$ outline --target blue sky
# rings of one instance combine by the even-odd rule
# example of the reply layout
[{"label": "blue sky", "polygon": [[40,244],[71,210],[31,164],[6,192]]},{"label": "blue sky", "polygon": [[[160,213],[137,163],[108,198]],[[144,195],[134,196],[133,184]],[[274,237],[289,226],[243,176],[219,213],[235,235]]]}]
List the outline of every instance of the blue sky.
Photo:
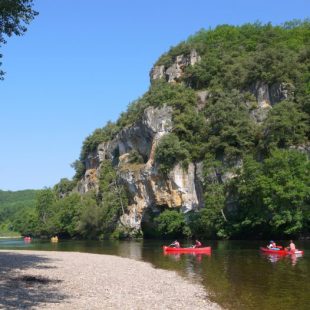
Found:
[{"label": "blue sky", "polygon": [[4,55],[2,69],[7,72],[4,82],[0,82],[0,106],[1,110],[0,133],[0,189],[5,190],[36,189],[54,185],[63,177],[71,178],[74,172],[70,165],[79,155],[82,142],[94,129],[104,126],[108,120],[114,121],[129,103],[141,96],[149,88],[149,71],[160,55],[192,34],[203,28],[207,29],[220,24],[231,24],[235,25],[257,21],[279,24],[295,18],[302,19],[309,17],[310,4],[308,0],[255,1],[241,0],[195,0],[191,1],[161,0],[153,1],[135,0],[35,0],[35,8],[40,14],[30,25],[24,37],[8,38],[8,44],[0,49]]}]

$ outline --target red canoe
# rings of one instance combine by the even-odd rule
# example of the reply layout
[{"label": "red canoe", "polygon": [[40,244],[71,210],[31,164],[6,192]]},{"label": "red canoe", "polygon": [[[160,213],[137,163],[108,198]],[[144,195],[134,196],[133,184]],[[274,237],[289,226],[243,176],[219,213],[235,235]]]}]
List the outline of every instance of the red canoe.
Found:
[{"label": "red canoe", "polygon": [[267,248],[263,247],[259,247],[261,248],[259,249],[265,253],[281,255],[299,254],[303,254],[304,252],[305,251],[297,250],[297,249],[294,251],[289,251],[285,249],[286,250],[274,250]]},{"label": "red canoe", "polygon": [[211,253],[211,247],[207,247],[195,248],[191,247],[187,248],[178,248],[166,246],[163,246],[163,250],[166,252],[177,253]]}]

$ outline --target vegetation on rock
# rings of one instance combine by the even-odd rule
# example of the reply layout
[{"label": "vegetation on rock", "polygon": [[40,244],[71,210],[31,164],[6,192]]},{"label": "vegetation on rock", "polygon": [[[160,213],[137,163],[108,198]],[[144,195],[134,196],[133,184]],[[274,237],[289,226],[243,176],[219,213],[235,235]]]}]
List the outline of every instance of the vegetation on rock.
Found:
[{"label": "vegetation on rock", "polygon": [[[24,216],[29,226],[18,224],[19,230],[40,234],[61,234],[65,236],[93,238],[106,235],[126,236],[126,229],[122,227],[119,218],[126,210],[130,196],[120,183],[115,166],[107,159],[100,164],[98,191],[81,196],[72,190],[84,175],[88,157],[96,151],[99,144],[115,139],[120,132],[141,119],[147,107],[172,107],[173,130],[160,139],[155,151],[155,162],[163,176],[168,175],[171,169],[180,162],[185,170],[189,163],[203,163],[204,169],[203,179],[204,201],[205,207],[187,214],[174,210],[166,210],[157,216],[152,216],[152,228],[155,236],[196,236],[200,238],[241,238],[248,237],[259,238],[270,235],[282,237],[302,235],[309,230],[310,179],[308,150],[309,146],[310,80],[310,21],[291,21],[280,26],[265,25],[258,23],[235,26],[223,25],[210,30],[202,30],[163,55],[156,64],[169,68],[180,54],[188,56],[194,48],[200,56],[200,61],[193,65],[184,65],[183,74],[177,83],[168,83],[164,78],[152,81],[149,90],[140,98],[133,102],[115,123],[110,122],[104,127],[96,130],[84,140],[79,160],[73,164],[76,170],[74,181],[63,180],[52,189],[41,190],[37,198],[37,208]],[[146,160],[133,148],[128,157],[128,163],[142,163]],[[263,85],[268,98],[258,100],[258,85]],[[206,92],[206,98],[202,104],[199,97],[201,91]],[[257,118],[257,113],[263,113],[261,119]]]}]

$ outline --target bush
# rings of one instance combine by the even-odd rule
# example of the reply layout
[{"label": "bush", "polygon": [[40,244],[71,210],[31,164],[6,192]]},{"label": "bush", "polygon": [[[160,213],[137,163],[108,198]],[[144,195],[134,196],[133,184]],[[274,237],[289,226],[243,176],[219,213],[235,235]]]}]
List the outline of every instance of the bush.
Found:
[{"label": "bush", "polygon": [[118,183],[116,172],[113,167],[110,161],[105,161],[101,162],[99,181],[99,202],[101,209],[100,213],[101,223],[102,232],[106,234],[110,234],[116,229],[118,220],[120,215],[127,209],[128,202],[127,193],[122,185]]},{"label": "bush", "polygon": [[155,159],[159,166],[160,171],[165,174],[168,174],[171,169],[179,162],[182,162],[184,168],[186,168],[189,162],[190,157],[188,152],[181,144],[178,138],[175,134],[171,133],[172,134],[168,134],[161,139],[155,151]]},{"label": "bush", "polygon": [[259,163],[250,158],[246,159],[243,169],[235,181],[235,187],[237,192],[239,208],[233,221],[236,223],[235,227],[239,229],[240,234],[247,232],[256,234],[260,233],[276,235],[281,237],[297,235],[303,232],[309,225],[309,203],[310,163],[308,158],[303,154],[294,150],[274,150],[270,157]]},{"label": "bush", "polygon": [[158,225],[157,229],[163,237],[167,237],[171,238],[183,236],[188,236],[190,235],[190,231],[188,226],[185,221],[184,214],[181,213],[175,210],[166,210],[160,214],[155,220],[155,221]]},{"label": "bush", "polygon": [[296,104],[290,101],[283,101],[274,106],[274,108],[269,112],[268,116],[263,125],[264,134],[263,141],[262,141],[265,148],[269,151],[275,148],[286,148],[293,145],[299,145],[305,143],[307,140],[307,133],[308,129],[309,119],[306,114],[302,112],[297,108]]}]

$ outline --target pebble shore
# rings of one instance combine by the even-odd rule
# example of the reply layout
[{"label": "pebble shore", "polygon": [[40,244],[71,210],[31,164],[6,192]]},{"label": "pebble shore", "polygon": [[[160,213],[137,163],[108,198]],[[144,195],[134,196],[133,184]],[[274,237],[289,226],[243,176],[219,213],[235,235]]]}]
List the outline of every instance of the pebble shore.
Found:
[{"label": "pebble shore", "polygon": [[13,251],[0,250],[0,309],[142,309],[221,309],[218,305],[209,301],[205,289],[197,283],[192,283],[172,271],[156,269],[147,263],[126,258],[106,255],[70,252],[32,251]]}]

